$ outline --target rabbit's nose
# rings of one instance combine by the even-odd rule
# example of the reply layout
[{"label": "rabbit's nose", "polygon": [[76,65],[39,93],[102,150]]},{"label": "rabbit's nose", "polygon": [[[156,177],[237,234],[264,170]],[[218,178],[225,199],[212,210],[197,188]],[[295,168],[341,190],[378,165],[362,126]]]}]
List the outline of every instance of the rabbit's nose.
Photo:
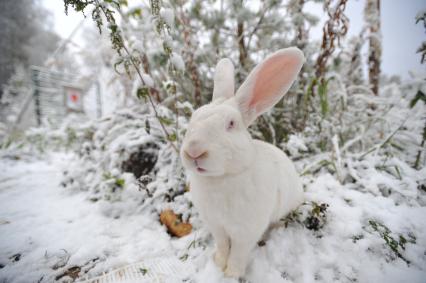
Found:
[{"label": "rabbit's nose", "polygon": [[195,160],[203,158],[206,158],[208,155],[207,151],[198,151],[190,150],[186,150],[184,151],[188,158]]},{"label": "rabbit's nose", "polygon": [[184,154],[189,158],[193,160],[202,159],[202,158],[206,158],[208,154],[206,147],[204,146],[202,142],[196,139],[192,139],[188,141],[184,147]]}]

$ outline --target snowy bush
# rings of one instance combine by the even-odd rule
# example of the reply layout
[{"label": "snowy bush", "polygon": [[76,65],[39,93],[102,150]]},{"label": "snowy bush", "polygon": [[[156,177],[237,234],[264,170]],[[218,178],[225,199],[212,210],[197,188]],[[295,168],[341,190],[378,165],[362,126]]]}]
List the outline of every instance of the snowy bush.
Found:
[{"label": "snowy bush", "polygon": [[[148,204],[153,205],[152,200],[157,199],[162,202],[170,201],[183,190],[185,185],[179,179],[176,173],[182,170],[178,161],[176,153],[164,139],[159,124],[149,107],[135,107],[131,109],[119,111],[90,125],[93,130],[92,138],[81,144],[78,150],[78,155],[65,173],[62,185],[68,189],[87,191],[91,194],[87,197],[93,201],[107,201],[118,207],[116,212],[110,212],[114,217],[118,217],[123,213],[135,213]],[[163,120],[173,119],[172,113],[165,108],[160,108]],[[116,203],[125,201],[126,206]],[[128,202],[132,202],[134,204],[128,207]]]}]

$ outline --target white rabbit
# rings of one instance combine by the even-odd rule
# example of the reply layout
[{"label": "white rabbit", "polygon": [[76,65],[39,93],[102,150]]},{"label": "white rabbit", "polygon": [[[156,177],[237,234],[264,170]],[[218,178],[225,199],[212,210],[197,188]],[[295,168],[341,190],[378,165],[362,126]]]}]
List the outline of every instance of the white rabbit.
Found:
[{"label": "white rabbit", "polygon": [[288,90],[296,78],[304,62],[303,52],[296,48],[287,48],[275,52],[254,68],[234,96],[234,67],[229,59],[222,59],[217,65],[215,72],[213,98],[211,103],[201,107],[193,113],[180,153],[183,164],[187,171],[194,205],[216,242],[215,262],[228,276],[237,278],[244,275],[250,253],[270,224],[277,221],[299,206],[303,201],[303,189],[298,174],[289,158],[278,148],[270,144],[251,138],[247,128],[258,116],[272,108]]}]

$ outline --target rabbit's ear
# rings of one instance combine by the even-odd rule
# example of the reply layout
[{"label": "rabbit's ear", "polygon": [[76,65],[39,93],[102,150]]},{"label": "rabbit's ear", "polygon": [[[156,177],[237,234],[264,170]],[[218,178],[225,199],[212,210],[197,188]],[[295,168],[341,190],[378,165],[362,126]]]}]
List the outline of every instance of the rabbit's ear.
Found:
[{"label": "rabbit's ear", "polygon": [[237,101],[244,120],[248,127],[258,116],[272,108],[286,93],[296,79],[297,75],[301,69],[304,62],[304,55],[298,48],[292,47],[293,48],[282,49],[269,56],[262,62],[253,69],[244,82],[237,91],[236,96]]},{"label": "rabbit's ear", "polygon": [[232,97],[234,94],[234,67],[230,59],[226,58],[220,60],[217,64],[214,77],[214,86],[213,95],[212,99],[213,101],[219,98],[224,98],[226,99]]}]

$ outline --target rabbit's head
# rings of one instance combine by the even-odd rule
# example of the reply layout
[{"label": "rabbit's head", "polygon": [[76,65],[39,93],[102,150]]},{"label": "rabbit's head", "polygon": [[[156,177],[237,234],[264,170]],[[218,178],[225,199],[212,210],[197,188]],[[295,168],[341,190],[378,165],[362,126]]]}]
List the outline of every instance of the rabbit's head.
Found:
[{"label": "rabbit's head", "polygon": [[304,62],[303,52],[296,48],[287,48],[275,52],[254,68],[234,95],[234,68],[230,59],[223,59],[218,62],[215,71],[213,97],[212,102],[197,109],[192,116],[181,149],[181,157],[184,167],[192,173],[205,176],[220,176],[228,174],[236,174],[246,169],[253,161],[255,153],[252,140],[247,128],[258,116],[272,108],[288,90],[296,78]]}]

